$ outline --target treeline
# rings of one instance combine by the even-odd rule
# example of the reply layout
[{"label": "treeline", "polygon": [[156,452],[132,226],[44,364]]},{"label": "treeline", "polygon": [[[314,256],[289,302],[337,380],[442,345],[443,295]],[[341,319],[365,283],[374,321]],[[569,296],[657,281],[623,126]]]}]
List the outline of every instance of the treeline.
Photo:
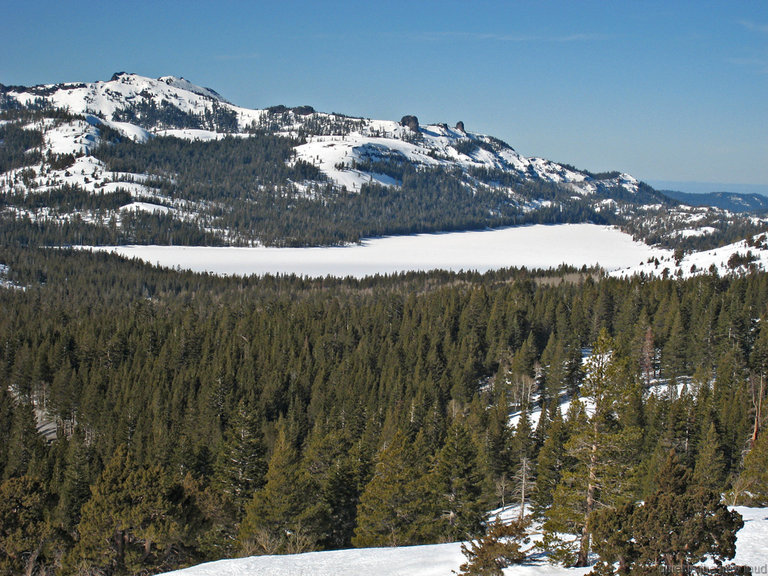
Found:
[{"label": "treeline", "polygon": [[[593,497],[608,504],[646,500],[660,489],[654,473],[672,450],[682,464],[732,501],[768,502],[762,380],[768,367],[768,274],[736,278],[700,277],[685,281],[649,279],[613,280],[585,270],[543,274],[512,270],[487,274],[412,274],[371,279],[225,278],[158,270],[103,254],[3,248],[4,279],[15,287],[0,288],[0,479],[0,566],[4,572],[124,574],[159,571],[231,555],[434,542],[471,538],[481,531],[484,511],[519,500],[523,483],[528,504],[547,519],[554,534],[575,534],[576,540],[549,541],[562,558],[576,558],[585,518],[577,487],[589,480],[586,440],[595,441],[601,453],[601,483]],[[47,443],[36,431],[34,410],[57,425],[57,438]],[[576,399],[580,393],[598,408],[591,416]],[[588,364],[582,362],[584,347],[596,348]],[[610,446],[630,448],[619,455]]]},{"label": "treeline", "polygon": [[12,122],[4,123],[0,124],[0,173],[39,162],[42,158],[40,148],[43,144],[43,135],[41,130],[27,129],[20,127],[18,123]]},{"label": "treeline", "polygon": [[[59,219],[53,218],[50,213],[41,208],[42,218],[32,215],[0,214],[0,244],[37,247],[44,246],[54,246],[58,247],[136,244],[191,245],[219,246],[225,244],[224,240],[218,235],[193,222],[188,222],[163,213],[151,213],[131,210],[116,214],[94,212],[102,218],[98,221],[87,220],[78,212]],[[113,203],[109,195],[93,195],[87,202],[90,206],[100,202]],[[52,194],[58,195],[60,190]]]},{"label": "treeline", "polygon": [[177,129],[181,128],[209,130],[224,133],[238,133],[239,127],[237,113],[215,101],[211,101],[211,107],[198,114],[191,112],[185,111],[165,100],[161,101],[159,106],[153,99],[130,103],[127,107],[115,111],[112,116],[113,121],[128,122],[148,129],[159,128]]}]

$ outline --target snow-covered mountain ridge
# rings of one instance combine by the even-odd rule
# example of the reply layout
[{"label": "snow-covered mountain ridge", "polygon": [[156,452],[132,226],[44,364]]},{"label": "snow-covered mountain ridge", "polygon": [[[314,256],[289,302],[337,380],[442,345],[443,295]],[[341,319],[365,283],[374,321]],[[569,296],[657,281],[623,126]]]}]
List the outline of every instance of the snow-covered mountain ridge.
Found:
[{"label": "snow-covered mountain ridge", "polygon": [[[0,192],[6,199],[3,210],[14,217],[41,223],[84,222],[95,228],[113,224],[129,239],[142,244],[148,218],[185,230],[166,240],[150,235],[151,242],[302,245],[354,242],[364,235],[454,230],[534,223],[587,222],[617,225],[641,239],[668,247],[711,248],[763,231],[767,220],[740,216],[715,208],[686,206],[670,199],[630,175],[618,172],[596,174],[541,158],[527,158],[499,139],[467,130],[462,122],[421,125],[416,117],[408,114],[399,121],[348,117],[340,114],[316,112],[311,106],[276,106],[256,111],[231,104],[215,91],[170,75],[156,79],[118,72],[108,81],[20,87],[0,85],[0,131],[20,130],[26,134],[39,134],[40,141],[17,151],[14,162],[0,162]],[[264,167],[240,175],[240,164],[225,177],[237,178],[235,194],[231,183],[197,172],[179,162],[203,144],[244,138],[242,148],[259,135],[289,143],[277,167],[280,174],[267,181]],[[127,143],[169,142],[171,136],[188,143],[174,159],[154,164]],[[96,208],[81,198],[65,207],[28,199],[29,195],[51,194],[64,188],[102,197]],[[200,181],[211,179],[205,192],[191,192]],[[243,153],[242,164],[249,164],[258,151]],[[297,233],[317,226],[321,232]],[[222,164],[232,154],[221,152]],[[108,202],[104,196],[122,194]],[[118,161],[132,153],[130,162]]]},{"label": "snow-covered mountain ridge", "polygon": [[[90,83],[70,83],[29,87],[6,87],[0,89],[7,103],[15,102],[27,107],[64,109],[73,114],[97,117],[133,140],[145,140],[150,134],[175,136],[190,139],[216,139],[228,134],[267,129],[284,135],[305,137],[308,141],[297,149],[298,157],[316,162],[338,184],[357,188],[372,179],[390,185],[392,180],[377,174],[355,169],[355,164],[393,158],[424,166],[457,166],[516,171],[550,182],[572,184],[575,193],[590,194],[597,190],[597,181],[586,173],[540,158],[526,158],[495,138],[466,131],[460,121],[454,129],[442,124],[405,126],[403,122],[350,118],[336,114],[320,113],[309,107],[287,108],[281,105],[259,111],[236,106],[226,101],[215,91],[195,85],[182,78],[166,76],[155,80],[134,74],[116,73],[110,80]],[[628,174],[617,174],[611,181],[631,192],[636,192],[638,181]],[[175,112],[165,120],[141,112],[149,108]],[[222,126],[212,116],[219,110],[231,120]],[[86,152],[88,147],[70,146],[69,153]],[[119,122],[131,116],[132,122]]]}]

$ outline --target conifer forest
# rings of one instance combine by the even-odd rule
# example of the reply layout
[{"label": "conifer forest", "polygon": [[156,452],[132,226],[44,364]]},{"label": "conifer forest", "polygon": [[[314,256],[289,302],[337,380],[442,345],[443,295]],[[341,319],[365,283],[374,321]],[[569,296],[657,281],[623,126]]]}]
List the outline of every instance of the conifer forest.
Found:
[{"label": "conifer forest", "polygon": [[[542,545],[553,560],[572,566],[599,560],[592,573],[659,574],[674,567],[690,567],[707,555],[719,562],[731,558],[741,518],[724,505],[768,505],[768,434],[764,433],[768,368],[768,274],[758,273],[721,277],[613,279],[594,269],[561,269],[545,272],[510,269],[485,274],[433,272],[367,278],[223,277],[163,269],[101,253],[5,244],[0,250],[0,574],[152,574],[220,558],[347,548],[468,541],[465,574],[500,574],[502,570],[485,556],[495,546],[492,561],[519,562],[529,516],[543,523]],[[510,529],[487,518],[487,511],[513,505],[521,508],[521,520]]]}]

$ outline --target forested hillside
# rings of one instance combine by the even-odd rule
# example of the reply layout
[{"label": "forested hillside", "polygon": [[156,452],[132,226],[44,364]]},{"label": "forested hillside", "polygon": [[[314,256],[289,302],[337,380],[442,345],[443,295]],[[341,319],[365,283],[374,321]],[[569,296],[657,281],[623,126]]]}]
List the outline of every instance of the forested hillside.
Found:
[{"label": "forested hillside", "polygon": [[[365,279],[223,278],[161,270],[103,254],[5,247],[0,250],[0,484],[0,569],[1,573],[112,574],[152,573],[202,561],[237,555],[462,540],[479,534],[484,511],[519,500],[522,483],[531,507],[546,519],[552,554],[571,561],[583,553],[585,506],[579,487],[592,486],[592,497],[609,508],[640,500],[655,506],[668,480],[655,474],[660,467],[726,496],[727,502],[768,503],[764,378],[768,369],[768,275],[616,280],[591,270],[561,270],[549,273],[509,270],[484,275],[436,273]],[[595,470],[582,448],[588,445],[600,453],[599,484],[590,481]],[[36,420],[56,423],[57,433],[46,441],[36,430]]]},{"label": "forested hillside", "polygon": [[766,219],[716,208],[689,206],[668,197],[626,173],[615,171],[597,173],[544,159],[525,157],[499,138],[466,130],[464,122],[424,124],[408,113],[400,121],[350,117],[342,114],[318,112],[310,106],[287,107],[281,105],[255,110],[235,106],[211,90],[174,77],[149,78],[118,72],[109,81],[24,87],[0,85],[0,241],[26,245],[48,246],[121,244],[319,246],[350,244],[370,236],[480,229],[528,224],[591,223],[615,225],[646,243],[689,252],[724,246],[766,231]]}]

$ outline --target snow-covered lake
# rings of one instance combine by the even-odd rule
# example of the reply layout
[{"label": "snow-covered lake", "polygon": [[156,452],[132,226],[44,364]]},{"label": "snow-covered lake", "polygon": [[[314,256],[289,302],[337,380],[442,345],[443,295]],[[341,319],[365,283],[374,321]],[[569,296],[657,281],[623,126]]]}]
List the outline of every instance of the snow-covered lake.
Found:
[{"label": "snow-covered lake", "polygon": [[135,257],[159,266],[228,275],[294,274],[307,277],[340,276],[362,277],[379,274],[440,269],[453,271],[470,270],[481,272],[508,267],[555,268],[562,264],[580,267],[598,265],[609,271],[635,266],[652,258],[670,256],[669,251],[652,248],[615,228],[589,224],[568,224],[564,225],[538,225],[494,230],[373,238],[353,246],[313,248],[138,246],[100,247],[130,258]]}]

